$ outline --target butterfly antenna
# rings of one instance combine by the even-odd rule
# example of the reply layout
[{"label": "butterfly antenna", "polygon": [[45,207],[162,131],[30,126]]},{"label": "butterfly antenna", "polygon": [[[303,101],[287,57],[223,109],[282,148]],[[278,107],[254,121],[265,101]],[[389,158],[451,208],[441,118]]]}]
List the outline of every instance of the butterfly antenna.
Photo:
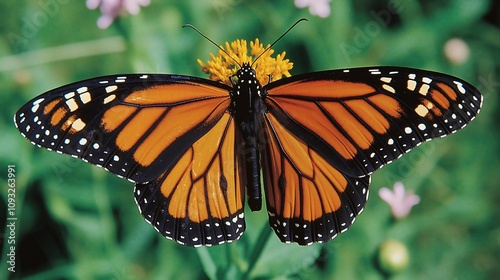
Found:
[{"label": "butterfly antenna", "polygon": [[219,45],[205,35],[199,30],[194,26],[191,24],[185,24],[182,26],[183,28],[187,27],[191,28],[199,34],[204,38],[214,45],[220,50],[233,60],[240,68],[241,66],[237,60],[231,56],[230,56],[228,52],[227,52]]},{"label": "butterfly antenna", "polygon": [[286,31],[262,52],[254,61],[251,66],[265,53],[269,50],[281,39],[288,33],[298,24],[303,21],[307,21],[307,19],[306,18],[302,18],[298,20]]}]

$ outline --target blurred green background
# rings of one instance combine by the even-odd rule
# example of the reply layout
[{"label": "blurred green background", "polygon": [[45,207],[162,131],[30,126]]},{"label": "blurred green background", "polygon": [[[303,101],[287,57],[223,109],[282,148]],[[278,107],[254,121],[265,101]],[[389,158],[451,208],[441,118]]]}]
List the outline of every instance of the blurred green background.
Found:
[{"label": "blurred green background", "polygon": [[[500,277],[500,131],[499,127],[500,59],[500,6],[498,1],[476,0],[403,1],[335,0],[328,4],[331,10],[326,18],[310,15],[308,8],[298,8],[292,0],[266,1],[217,0],[153,1],[136,15],[123,16],[106,29],[99,29],[96,23],[101,14],[100,10],[88,10],[84,1],[64,0],[25,0],[0,2],[0,94],[2,109],[0,113],[0,218],[4,231],[1,239],[0,278],[49,279],[234,279],[242,278],[323,279],[491,279]],[[247,213],[247,230],[239,242],[212,248],[189,248],[165,239],[143,220],[133,200],[132,184],[100,169],[72,158],[36,148],[23,138],[14,127],[12,118],[17,109],[33,97],[58,86],[96,76],[120,73],[174,73],[205,77],[195,59],[207,60],[217,49],[193,31],[180,28],[185,23],[192,23],[219,44],[240,38],[270,43],[300,17],[307,17],[309,21],[298,26],[275,46],[276,54],[285,51],[295,65],[292,74],[338,68],[377,65],[393,65],[421,68],[455,75],[475,85],[484,95],[484,107],[478,117],[465,129],[452,136],[427,143],[373,175],[371,195],[364,211],[349,230],[329,243],[305,247],[281,244],[268,227],[266,211]],[[406,218],[395,221],[391,216],[390,208],[377,194],[382,186],[391,187],[398,180],[422,199]],[[5,225],[7,203],[7,167],[15,164],[16,186],[15,274],[8,271],[9,229]],[[380,264],[380,246],[388,240],[396,240],[409,251],[409,264],[384,270]],[[461,54],[456,46],[445,52],[445,45],[457,37],[467,52]],[[381,262],[391,262],[386,255]]]}]

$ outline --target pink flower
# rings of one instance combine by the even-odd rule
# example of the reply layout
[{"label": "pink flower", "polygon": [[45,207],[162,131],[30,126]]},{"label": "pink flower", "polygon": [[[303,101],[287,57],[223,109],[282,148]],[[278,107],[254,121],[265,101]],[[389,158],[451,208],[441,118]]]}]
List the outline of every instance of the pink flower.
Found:
[{"label": "pink flower", "polygon": [[384,187],[379,190],[379,197],[390,205],[392,214],[396,219],[400,219],[406,217],[409,213],[412,207],[420,202],[420,196],[416,195],[411,192],[406,193],[405,187],[402,182],[396,182],[394,185],[394,191]]},{"label": "pink flower", "polygon": [[95,9],[99,7],[102,14],[100,18],[98,19],[97,24],[99,28],[104,29],[110,26],[115,19],[120,16],[127,13],[134,15],[138,14],[141,6],[147,6],[150,4],[150,0],[87,0],[86,4],[89,9]]},{"label": "pink flower", "polygon": [[294,0],[295,6],[299,8],[302,8],[309,7],[309,12],[313,15],[318,16],[324,18],[328,17],[330,14],[330,6],[329,4],[330,0]]},{"label": "pink flower", "polygon": [[463,40],[459,38],[455,38],[448,40],[445,44],[444,48],[444,52],[447,59],[451,62],[456,65],[460,65],[466,62],[468,59],[470,55],[470,49],[466,42]]}]

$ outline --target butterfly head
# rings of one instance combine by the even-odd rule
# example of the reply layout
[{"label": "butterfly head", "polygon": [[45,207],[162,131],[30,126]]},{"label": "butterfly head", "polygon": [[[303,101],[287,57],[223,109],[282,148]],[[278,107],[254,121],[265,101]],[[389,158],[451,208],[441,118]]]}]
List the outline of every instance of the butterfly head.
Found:
[{"label": "butterfly head", "polygon": [[258,84],[258,82],[256,76],[256,71],[252,68],[250,64],[244,62],[240,69],[236,72],[235,77],[237,78],[237,82],[240,84],[244,83],[251,84]]},{"label": "butterfly head", "polygon": [[243,65],[237,71],[235,75],[231,77],[231,82],[233,86],[237,91],[238,92],[242,89],[253,88],[257,89],[260,95],[260,91],[261,85],[259,81],[258,81],[256,72],[249,63],[243,63]]}]

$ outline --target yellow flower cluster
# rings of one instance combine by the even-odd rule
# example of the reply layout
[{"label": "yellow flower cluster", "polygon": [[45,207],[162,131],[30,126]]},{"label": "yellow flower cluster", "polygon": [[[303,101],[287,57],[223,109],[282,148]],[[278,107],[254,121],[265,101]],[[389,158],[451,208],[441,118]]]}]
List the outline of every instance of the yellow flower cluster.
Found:
[{"label": "yellow flower cluster", "polygon": [[198,62],[205,73],[210,74],[209,79],[223,83],[231,86],[230,79],[236,72],[243,63],[247,63],[252,64],[257,57],[262,54],[258,59],[253,66],[256,72],[257,78],[261,85],[266,85],[269,81],[269,76],[273,81],[281,79],[284,74],[287,78],[291,76],[289,72],[293,67],[293,63],[288,59],[284,59],[286,52],[277,55],[276,58],[271,57],[275,50],[269,49],[264,53],[262,52],[271,45],[267,45],[265,48],[258,38],[250,42],[250,56],[248,53],[247,41],[239,39],[230,43],[226,42],[225,45],[220,47],[227,52],[227,54],[220,49],[217,56],[210,54],[211,59],[206,64],[199,59]]}]

